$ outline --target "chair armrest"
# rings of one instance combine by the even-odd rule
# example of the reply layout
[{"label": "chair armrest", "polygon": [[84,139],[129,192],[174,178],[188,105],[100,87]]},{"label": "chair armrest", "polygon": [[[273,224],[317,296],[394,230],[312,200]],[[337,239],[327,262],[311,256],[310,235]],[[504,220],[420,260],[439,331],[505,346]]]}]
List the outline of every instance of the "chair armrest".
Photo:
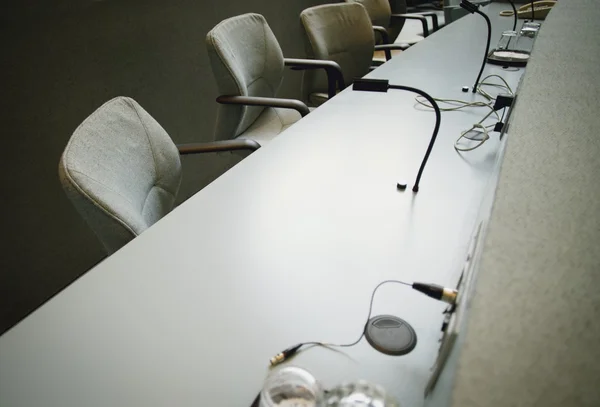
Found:
[{"label": "chair armrest", "polygon": [[431,2],[429,3],[425,3],[417,4],[413,6],[408,6],[407,8],[407,12],[417,12],[427,10],[436,10],[440,11],[444,9],[443,5],[436,4],[435,2]]},{"label": "chair armrest", "polygon": [[420,12],[419,15],[426,17],[432,17],[433,29],[434,32],[438,30],[439,28],[439,23],[438,16],[436,13],[432,12]]},{"label": "chair armrest", "polygon": [[394,50],[405,50],[411,47],[407,44],[402,44],[398,43],[400,44],[385,44],[375,45],[375,50],[387,50],[385,49]]},{"label": "chair armrest", "polygon": [[[380,26],[375,26],[374,24],[373,28],[374,32],[380,34],[384,45],[390,44],[389,36],[387,31],[384,27]],[[392,58],[391,51],[388,49],[383,49],[385,54],[386,61],[388,61]]]},{"label": "chair armrest", "polygon": [[423,36],[426,37],[429,35],[429,31],[426,17],[420,15],[408,14],[392,14],[391,17],[393,18],[418,20],[421,22],[423,30]]},{"label": "chair armrest", "polygon": [[390,44],[389,35],[386,29],[382,26],[375,26],[374,24],[373,28],[374,32],[378,33],[380,34],[382,38],[383,44]]},{"label": "chair armrest", "polygon": [[407,7],[406,12],[407,13],[420,13],[428,10],[432,10],[443,11],[443,6],[442,8],[430,6],[422,5],[418,5],[420,6],[412,7]]},{"label": "chair armrest", "polygon": [[337,92],[337,87],[341,90],[345,89],[345,85],[341,68],[337,62],[329,60],[300,59],[292,58],[284,58],[284,64],[294,70],[319,69],[323,69],[326,71],[328,79],[328,95],[330,99],[335,96]]},{"label": "chair armrest", "polygon": [[375,50],[383,50],[385,54],[386,60],[387,61],[388,61],[392,58],[391,51],[392,50],[405,50],[409,48],[409,46],[405,44],[382,44],[380,45],[375,45]]},{"label": "chair armrest", "polygon": [[185,155],[201,153],[205,153],[240,150],[250,150],[254,151],[261,147],[256,141],[247,139],[235,139],[233,140],[227,140],[210,142],[200,143],[193,143],[177,145],[180,155]]},{"label": "chair armrest", "polygon": [[293,99],[273,98],[265,97],[243,96],[233,96],[224,95],[217,97],[216,101],[221,104],[254,106],[275,107],[297,110],[303,118],[305,116],[309,113],[308,107],[301,101]]}]

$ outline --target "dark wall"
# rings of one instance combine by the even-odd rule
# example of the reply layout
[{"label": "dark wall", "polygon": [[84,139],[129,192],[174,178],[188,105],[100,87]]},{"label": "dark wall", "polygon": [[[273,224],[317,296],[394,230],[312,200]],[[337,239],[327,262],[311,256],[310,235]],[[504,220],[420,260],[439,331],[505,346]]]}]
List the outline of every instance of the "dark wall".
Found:
[{"label": "dark wall", "polygon": [[[328,2],[324,0],[101,0],[23,0],[0,6],[0,23],[2,95],[0,106],[2,136],[3,234],[0,267],[0,333],[5,331],[104,257],[101,246],[64,196],[57,177],[57,168],[59,157],[72,132],[82,120],[105,101],[117,95],[132,96],[160,122],[176,143],[211,140],[216,108],[214,100],[217,95],[205,49],[204,40],[206,33],[222,19],[247,12],[259,12],[267,18],[286,56],[304,56],[298,15],[304,8]],[[240,156],[226,154],[185,158],[181,199],[189,197],[238,161]],[[300,74],[288,70],[280,94],[286,97],[300,97]]]}]

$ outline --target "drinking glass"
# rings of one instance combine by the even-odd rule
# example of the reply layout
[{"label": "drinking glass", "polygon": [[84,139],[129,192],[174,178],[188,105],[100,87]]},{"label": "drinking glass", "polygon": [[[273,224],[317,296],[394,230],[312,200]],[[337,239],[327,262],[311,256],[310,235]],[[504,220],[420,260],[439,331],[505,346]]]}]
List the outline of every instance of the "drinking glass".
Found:
[{"label": "drinking glass", "polygon": [[517,37],[514,47],[514,49],[520,51],[531,52],[541,24],[534,22],[525,22],[521,28]]},{"label": "drinking glass", "polygon": [[399,407],[399,404],[389,395],[385,391],[381,386],[376,385],[363,381],[359,381],[354,383],[345,383],[327,392],[325,396],[325,405],[328,407]]},{"label": "drinking glass", "polygon": [[314,377],[307,371],[298,367],[290,366],[272,372],[267,378],[260,395],[259,407],[323,407],[323,391],[320,385]]},{"label": "drinking glass", "polygon": [[526,32],[521,31],[517,36],[513,46],[511,50],[522,52],[531,53],[532,49],[533,49],[534,37],[532,37]]},{"label": "drinking glass", "polygon": [[527,36],[534,38],[536,37],[539,30],[541,26],[541,24],[537,22],[524,22],[521,29],[521,34]]}]

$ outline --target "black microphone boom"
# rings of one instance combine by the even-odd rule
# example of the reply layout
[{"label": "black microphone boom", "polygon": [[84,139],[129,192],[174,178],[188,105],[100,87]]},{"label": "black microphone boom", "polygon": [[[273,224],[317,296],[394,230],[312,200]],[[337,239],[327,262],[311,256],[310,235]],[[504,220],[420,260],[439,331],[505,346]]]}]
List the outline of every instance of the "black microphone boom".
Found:
[{"label": "black microphone boom", "polygon": [[518,17],[517,14],[517,10],[513,0],[508,0],[509,4],[510,3],[513,10],[513,14],[514,18],[513,22],[513,26],[512,30],[515,31],[516,31],[517,21]]},{"label": "black microphone boom", "polygon": [[[513,0],[495,0],[496,2],[501,1],[508,1],[510,4],[512,8],[513,12],[513,26],[512,31],[516,31],[517,24],[518,14],[516,7]],[[505,12],[504,11],[499,14],[502,16],[507,16],[510,14],[505,14]]]},{"label": "black microphone boom", "polygon": [[[409,91],[423,96],[432,106],[436,115],[436,123],[427,149],[424,157],[422,161],[412,190],[416,193],[419,189],[419,185],[421,177],[431,152],[439,131],[441,120],[441,112],[437,103],[429,94],[419,89],[401,85],[390,85],[388,80],[380,79],[363,79],[356,79],[353,84],[353,90],[380,92],[387,92],[388,89],[396,89]],[[399,182],[396,187],[400,190],[405,190],[407,185]]]},{"label": "black microphone boom", "polygon": [[482,16],[485,20],[487,24],[488,30],[486,49],[485,53],[480,70],[472,90],[473,94],[477,92],[477,88],[484,69],[489,52],[491,37],[491,23],[488,16],[484,13],[479,10],[478,6],[472,3],[467,0],[462,0],[460,6],[464,9],[470,13],[476,13]]},{"label": "black microphone boom", "polygon": [[514,15],[513,27],[513,31],[516,31],[517,22],[517,18],[518,20],[516,5],[515,7],[514,1],[510,0],[509,2],[511,5],[513,9]]}]

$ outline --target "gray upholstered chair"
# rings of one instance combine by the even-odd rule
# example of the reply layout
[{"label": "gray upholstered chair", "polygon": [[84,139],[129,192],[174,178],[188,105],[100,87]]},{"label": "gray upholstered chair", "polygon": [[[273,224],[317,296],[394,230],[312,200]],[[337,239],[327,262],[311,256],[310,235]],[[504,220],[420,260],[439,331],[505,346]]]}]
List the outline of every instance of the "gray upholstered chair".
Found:
[{"label": "gray upholstered chair", "polygon": [[226,141],[176,146],[163,128],[135,101],[126,97],[117,97],[107,102],[90,115],[73,133],[60,159],[59,166],[59,177],[66,195],[100,240],[108,253],[113,253],[171,211],[174,205],[181,179],[180,154],[187,154],[248,149],[253,151],[261,146],[250,140]]},{"label": "gray upholstered chair", "polygon": [[[406,0],[387,0],[344,0],[350,3],[360,3],[365,7],[371,19],[373,25],[384,27],[387,34],[387,39],[381,37],[379,32],[376,33],[376,43],[384,43],[389,42],[404,43],[411,45],[427,37],[431,32],[436,31],[439,27],[439,17],[436,13],[407,14]],[[419,22],[422,28],[421,32],[409,34],[410,36],[399,40],[399,36],[405,24],[406,20]],[[432,28],[429,27],[428,18],[432,19]],[[394,12],[392,12],[392,3],[394,7]]]},{"label": "gray upholstered chair", "polygon": [[[362,77],[371,70],[373,63],[372,59],[375,50],[386,50],[386,59],[391,58],[390,49],[405,49],[405,46],[392,44],[375,45],[374,29],[379,28],[373,26],[366,9],[360,3],[338,3],[312,7],[303,11],[300,16],[301,22],[304,28],[306,48],[309,58],[334,61],[341,67],[344,83],[351,84],[354,79]],[[303,83],[303,98],[312,106],[318,106],[326,101],[329,97],[327,90],[327,78],[319,71],[308,71],[304,74]]]},{"label": "gray upholstered chair", "polygon": [[253,140],[262,145],[272,139],[309,112],[308,108],[303,102],[296,100],[275,98],[283,78],[284,66],[289,66],[293,69],[322,69],[326,72],[330,94],[334,95],[342,74],[338,65],[329,61],[320,61],[284,58],[278,42],[264,17],[258,14],[250,13],[226,19],[213,28],[207,35],[206,40],[208,54],[220,96],[216,100],[220,103],[215,130],[215,138],[219,140],[239,138]]}]

